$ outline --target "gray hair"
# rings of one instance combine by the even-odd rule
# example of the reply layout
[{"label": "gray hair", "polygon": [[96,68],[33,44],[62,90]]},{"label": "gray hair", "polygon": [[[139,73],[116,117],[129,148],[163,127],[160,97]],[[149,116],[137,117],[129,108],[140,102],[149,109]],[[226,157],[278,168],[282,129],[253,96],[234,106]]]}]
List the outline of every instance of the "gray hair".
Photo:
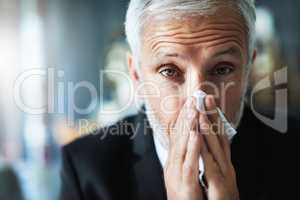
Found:
[{"label": "gray hair", "polygon": [[255,4],[254,0],[131,0],[127,11],[125,25],[125,31],[128,43],[132,52],[135,64],[137,65],[139,61],[139,55],[141,44],[141,34],[146,22],[146,19],[152,16],[170,16],[170,13],[173,19],[175,15],[177,17],[192,16],[204,16],[211,15],[215,13],[218,7],[223,6],[231,7],[236,11],[244,18],[246,25],[248,29],[248,57],[250,58],[255,46],[255,25],[256,17]]}]

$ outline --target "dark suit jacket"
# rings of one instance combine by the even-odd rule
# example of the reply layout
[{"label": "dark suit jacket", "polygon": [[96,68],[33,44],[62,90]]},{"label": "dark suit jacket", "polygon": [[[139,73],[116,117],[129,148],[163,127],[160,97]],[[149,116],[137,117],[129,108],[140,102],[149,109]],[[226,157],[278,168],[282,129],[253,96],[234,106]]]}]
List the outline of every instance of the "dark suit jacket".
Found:
[{"label": "dark suit jacket", "polygon": [[[149,125],[145,114],[141,111],[138,115],[128,117],[109,127],[97,131],[91,134],[81,138],[67,145],[62,148],[62,168],[61,175],[62,181],[61,194],[60,198],[66,200],[92,200],[96,199],[103,200],[161,200],[166,199],[166,195],[163,177],[163,171],[156,153],[152,136],[152,131]],[[276,132],[262,123],[254,116],[250,110],[246,108],[242,120],[238,129],[238,133],[234,138],[231,145],[232,153],[232,161],[236,170],[238,186],[242,200],[268,199],[293,199],[294,195],[298,194],[296,182],[300,183],[299,174],[299,165],[295,163],[298,155],[293,141],[287,136]]]}]

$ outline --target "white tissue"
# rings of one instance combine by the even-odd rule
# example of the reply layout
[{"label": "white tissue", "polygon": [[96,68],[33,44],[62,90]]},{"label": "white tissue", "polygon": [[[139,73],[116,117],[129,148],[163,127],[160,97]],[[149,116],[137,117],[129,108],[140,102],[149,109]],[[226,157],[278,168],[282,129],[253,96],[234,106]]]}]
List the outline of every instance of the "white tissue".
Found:
[{"label": "white tissue", "polygon": [[[217,111],[219,116],[221,120],[224,125],[225,134],[227,135],[230,141],[237,132],[236,131],[227,120],[226,118],[220,109],[220,108],[217,107]],[[204,100],[207,94],[201,90],[197,90],[199,91],[194,92],[193,96],[196,98],[196,108],[199,112],[203,112],[205,111]]]},{"label": "white tissue", "polygon": [[196,109],[201,112],[205,111],[204,101],[205,97],[207,94],[201,90],[197,90],[199,91],[194,92],[193,96],[196,98]]}]

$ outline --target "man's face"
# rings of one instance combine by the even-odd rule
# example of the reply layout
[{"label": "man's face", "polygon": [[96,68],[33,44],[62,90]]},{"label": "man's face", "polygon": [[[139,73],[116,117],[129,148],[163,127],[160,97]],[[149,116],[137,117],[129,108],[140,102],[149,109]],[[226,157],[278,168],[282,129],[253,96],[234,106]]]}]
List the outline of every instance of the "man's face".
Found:
[{"label": "man's face", "polygon": [[178,114],[187,98],[192,95],[194,91],[200,89],[207,93],[215,96],[217,105],[224,111],[227,119],[235,124],[239,121],[243,97],[247,80],[248,47],[247,36],[247,29],[241,17],[230,10],[225,8],[221,10],[218,10],[216,15],[207,17],[186,17],[181,19],[177,19],[170,17],[164,20],[152,18],[147,24],[143,32],[143,36],[140,60],[140,71],[139,84],[143,84],[143,95],[148,105],[155,116],[159,123],[165,127],[169,127],[176,119]]}]

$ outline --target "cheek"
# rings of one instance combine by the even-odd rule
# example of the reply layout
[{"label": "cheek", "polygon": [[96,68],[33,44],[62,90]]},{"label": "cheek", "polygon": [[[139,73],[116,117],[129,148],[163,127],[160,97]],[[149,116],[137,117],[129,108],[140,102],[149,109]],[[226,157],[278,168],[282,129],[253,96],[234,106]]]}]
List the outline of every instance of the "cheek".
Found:
[{"label": "cheek", "polygon": [[172,89],[162,88],[161,91],[161,98],[159,99],[160,103],[161,111],[164,115],[168,116],[168,118],[173,115],[177,113],[179,108],[181,107],[181,97],[180,93],[176,90]]},{"label": "cheek", "polygon": [[224,110],[229,121],[234,122],[236,121],[236,117],[237,115],[240,111],[240,109],[242,101],[242,93],[243,95],[242,87],[238,82],[235,86],[231,86],[233,87],[227,89],[225,94],[224,96],[225,101],[222,106],[226,106],[221,108]]},{"label": "cheek", "polygon": [[172,123],[177,117],[178,111],[181,109],[182,105],[182,101],[180,97],[182,96],[176,89],[164,88],[160,88],[160,96],[156,98],[151,98],[149,99],[156,108],[162,121],[165,125]]},{"label": "cheek", "polygon": [[217,99],[217,104],[225,113],[229,121],[234,122],[236,121],[236,117],[239,116],[240,109],[243,102],[242,103],[245,87],[245,83],[247,82],[245,74],[243,70],[242,70],[234,76],[231,80],[226,82],[219,87],[219,92],[220,90],[219,97],[221,97]]},{"label": "cheek", "polygon": [[164,82],[164,83],[154,76],[150,77],[151,76],[145,76],[145,82],[143,88],[144,93],[143,95],[146,100],[151,106],[159,120],[163,125],[167,126],[174,122],[174,120],[176,120],[178,112],[182,107],[184,100],[183,98],[182,100],[183,94],[182,96],[180,87],[177,87],[176,85]]}]

